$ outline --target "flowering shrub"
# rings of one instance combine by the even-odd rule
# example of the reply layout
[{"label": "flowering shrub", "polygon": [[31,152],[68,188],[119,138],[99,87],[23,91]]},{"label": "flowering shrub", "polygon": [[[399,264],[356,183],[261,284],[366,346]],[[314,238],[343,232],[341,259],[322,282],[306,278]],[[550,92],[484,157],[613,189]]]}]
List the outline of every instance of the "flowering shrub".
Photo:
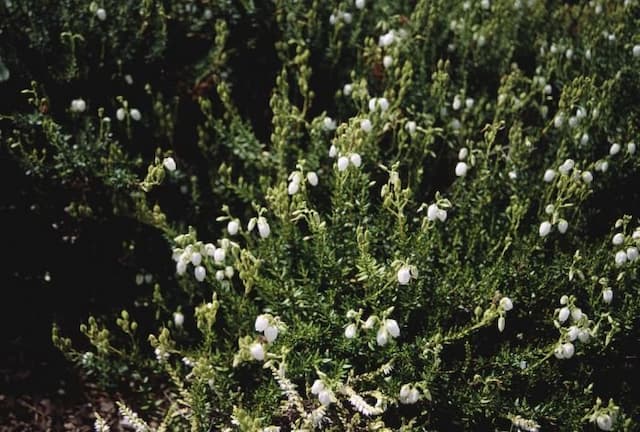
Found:
[{"label": "flowering shrub", "polygon": [[[71,201],[66,212],[79,221],[94,217],[106,224],[116,216],[125,216],[161,232],[172,250],[154,256],[175,275],[157,279],[151,296],[137,300],[135,313],[124,310],[115,318],[91,316],[81,328],[92,348],[80,349],[54,325],[53,342],[79,367],[107,387],[122,380],[137,384],[138,394],[118,403],[123,417],[135,430],[550,430],[633,430],[640,412],[638,387],[632,375],[638,359],[638,266],[640,227],[636,212],[639,159],[635,151],[640,122],[640,4],[637,0],[570,3],[534,0],[430,1],[278,1],[260,6],[249,0],[180,2],[64,2],[54,21],[39,2],[6,2],[5,32],[28,26],[1,54],[7,83],[35,81],[23,91],[32,108],[17,105],[3,121],[3,143],[30,174],[66,187]],[[29,68],[21,43],[41,55],[50,66],[46,74]],[[269,102],[247,94],[243,88],[260,89],[269,93]],[[109,420],[97,416],[96,430],[109,431]]]}]

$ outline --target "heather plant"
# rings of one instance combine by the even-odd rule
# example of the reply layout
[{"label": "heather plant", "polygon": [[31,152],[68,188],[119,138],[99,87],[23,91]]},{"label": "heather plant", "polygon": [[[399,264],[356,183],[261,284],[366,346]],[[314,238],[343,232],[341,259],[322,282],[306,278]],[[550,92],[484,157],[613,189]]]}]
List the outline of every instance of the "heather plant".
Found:
[{"label": "heather plant", "polygon": [[[28,26],[11,38],[52,61],[44,77],[9,43],[0,53],[11,80],[29,82],[21,96],[28,104],[3,115],[2,143],[30,175],[46,179],[67,191],[70,203],[64,210],[80,224],[88,217],[108,222],[123,215],[162,234],[169,248],[153,257],[172,275],[147,279],[153,291],[112,316],[89,316],[80,328],[89,345],[69,339],[58,325],[53,326],[52,340],[90,379],[109,389],[128,382],[132,400],[117,401],[122,418],[135,430],[247,431],[306,430],[636,430],[640,409],[637,381],[640,231],[636,143],[640,122],[640,5],[638,1],[545,2],[538,0],[426,1],[277,1],[247,2],[63,2],[55,17],[46,15],[40,2],[5,3],[5,30]],[[245,56],[265,55],[273,66],[264,106],[257,110],[242,89],[245,79],[265,80],[268,69],[245,69]],[[196,54],[177,65],[169,61],[190,48]],[[110,420],[96,416],[95,430],[110,431]],[[271,41],[270,50],[253,50]]]}]

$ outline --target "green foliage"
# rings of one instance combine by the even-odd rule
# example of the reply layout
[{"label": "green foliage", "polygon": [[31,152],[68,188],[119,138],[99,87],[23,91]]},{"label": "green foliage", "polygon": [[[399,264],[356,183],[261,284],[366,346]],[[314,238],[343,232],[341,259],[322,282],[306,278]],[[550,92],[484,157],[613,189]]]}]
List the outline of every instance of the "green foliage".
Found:
[{"label": "green foliage", "polygon": [[[81,328],[92,348],[78,349],[54,327],[53,343],[105,387],[130,378],[146,399],[140,416],[122,403],[118,408],[136,430],[509,430],[635,430],[640,408],[632,374],[637,355],[639,301],[637,191],[639,161],[633,141],[640,130],[640,61],[640,4],[635,0],[570,4],[532,0],[434,1],[367,1],[361,10],[349,2],[278,0],[267,6],[248,1],[154,2],[64,3],[53,18],[30,2],[4,6],[11,15],[3,30],[15,29],[32,19],[22,41],[47,58],[58,48],[60,56],[44,77],[26,67],[22,80],[40,79],[24,92],[30,105],[3,116],[2,143],[29,173],[69,190],[72,218],[95,217],[107,223],[117,214],[157,229],[172,247],[177,277],[156,284],[152,295],[136,302],[141,319],[123,309],[115,320],[90,318]],[[254,99],[241,97],[244,78],[262,79],[267,70],[243,70],[242,61],[265,38],[273,42],[269,83],[260,111],[269,110],[267,119],[254,114]],[[94,85],[101,69],[113,83],[139,70],[131,86],[87,94],[82,110],[68,91],[45,97],[49,87],[85,82]],[[27,63],[10,45],[0,55],[12,74]],[[196,47],[194,58],[175,66],[168,58]],[[171,190],[182,188],[191,194],[180,205],[171,202]],[[159,68],[155,78],[145,63]],[[100,418],[96,427],[109,429]]]}]

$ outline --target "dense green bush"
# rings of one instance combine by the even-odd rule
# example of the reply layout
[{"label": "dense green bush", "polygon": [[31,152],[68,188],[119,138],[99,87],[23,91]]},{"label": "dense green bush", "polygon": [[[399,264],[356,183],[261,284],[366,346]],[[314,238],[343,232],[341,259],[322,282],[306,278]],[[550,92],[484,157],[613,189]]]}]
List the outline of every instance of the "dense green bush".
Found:
[{"label": "dense green bush", "polygon": [[[114,218],[127,217],[162,233],[173,251],[151,250],[158,270],[152,288],[115,317],[90,317],[81,328],[91,347],[79,348],[54,325],[53,342],[91,378],[110,390],[130,385],[131,400],[119,403],[121,413],[136,430],[572,430],[636,430],[640,409],[637,377],[640,302],[638,276],[638,158],[634,141],[640,127],[640,4],[637,0],[576,2],[530,0],[434,1],[199,1],[85,2],[68,0],[56,6],[44,1],[4,2],[0,78],[13,96],[2,121],[2,143],[29,174],[46,182],[70,202],[63,210],[79,225],[97,219],[108,229]],[[133,238],[123,246],[123,254],[142,255]],[[98,418],[96,430],[109,430],[108,421]]]}]

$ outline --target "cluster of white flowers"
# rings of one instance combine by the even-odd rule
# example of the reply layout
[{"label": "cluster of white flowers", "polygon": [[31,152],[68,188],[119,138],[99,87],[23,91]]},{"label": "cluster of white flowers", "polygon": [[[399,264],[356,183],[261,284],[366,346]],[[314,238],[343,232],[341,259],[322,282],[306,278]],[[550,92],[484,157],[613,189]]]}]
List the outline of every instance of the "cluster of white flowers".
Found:
[{"label": "cluster of white flowers", "polygon": [[341,21],[347,24],[349,24],[352,22],[353,18],[352,14],[348,12],[339,11],[336,13],[332,13],[329,18],[330,25],[334,25]]},{"label": "cluster of white flowers", "polygon": [[[575,298],[564,295],[560,300],[561,308],[556,309],[557,319],[557,326],[561,332],[561,336],[554,350],[555,357],[559,359],[569,359],[574,355],[575,351],[574,341],[578,340],[583,343],[587,343],[590,339],[591,333],[589,328],[591,323],[586,314],[584,314],[580,308],[575,306]],[[567,328],[560,326],[569,320],[571,317],[571,325]]]},{"label": "cluster of white flowers", "polygon": [[420,393],[418,389],[414,386],[410,384],[404,384],[400,389],[399,395],[399,399],[400,403],[405,404],[415,404],[420,398]]},{"label": "cluster of white flowers", "polygon": [[[551,219],[556,222],[558,231],[561,234],[565,234],[568,228],[568,222],[564,219],[559,217],[553,204],[548,204],[545,208],[545,213],[553,218]],[[545,237],[550,233],[553,226],[552,222],[547,221],[543,221],[539,227],[539,233],[540,237]]]},{"label": "cluster of white flowers", "polygon": [[79,113],[84,112],[86,109],[86,103],[83,99],[79,98],[77,99],[73,99],[70,104],[70,109],[72,112]]},{"label": "cluster of white flowers", "polygon": [[[462,107],[462,96],[459,95],[455,95],[453,100],[452,103],[452,109],[455,111],[459,111]],[[473,98],[469,97],[464,100],[464,104],[467,110],[473,108],[475,101]]]},{"label": "cluster of white flowers", "polygon": [[261,332],[265,335],[264,336],[268,343],[273,343],[277,337],[279,333],[279,320],[271,315],[269,314],[262,314],[257,316],[254,327],[256,331]]},{"label": "cluster of white flowers", "polygon": [[[288,178],[289,182],[287,190],[289,195],[293,195],[299,192],[302,181],[303,175],[301,171],[295,171],[290,174]],[[316,172],[311,171],[307,173],[306,178],[307,182],[312,186],[317,186],[319,181],[318,176]]]},{"label": "cluster of white flowers", "polygon": [[289,182],[288,186],[287,191],[289,195],[293,195],[297,193],[298,192],[300,188],[300,184],[302,180],[302,176],[300,172],[297,171],[293,172],[289,175]]},{"label": "cluster of white flowers", "polygon": [[325,406],[328,406],[332,403],[336,402],[336,398],[334,392],[327,386],[323,380],[317,378],[314,382],[311,388],[311,393],[317,396],[320,403]]},{"label": "cluster of white flowers", "polygon": [[389,103],[387,99],[383,97],[379,98],[373,98],[369,99],[368,105],[369,111],[372,112],[378,111],[383,112],[387,111],[389,107]]},{"label": "cluster of white flowers", "polygon": [[[232,243],[227,239],[219,240],[220,248],[211,243],[204,244],[198,241],[187,245],[183,248],[180,247],[174,248],[172,256],[176,264],[176,271],[178,275],[183,275],[186,271],[189,264],[193,265],[194,269],[194,276],[198,282],[203,282],[207,274],[203,259],[212,259],[215,265],[224,265],[228,249]],[[218,270],[216,274],[216,279],[221,280],[226,276],[230,278],[234,275],[233,267],[228,266],[223,270]],[[176,239],[176,243],[179,243],[184,237],[179,235]]]},{"label": "cluster of white flowers", "polygon": [[467,147],[463,147],[458,151],[458,156],[459,162],[456,164],[455,171],[456,176],[461,177],[465,176],[468,172],[469,166],[465,161],[469,155],[469,151]]},{"label": "cluster of white flowers", "polygon": [[[640,238],[640,228],[636,228],[630,239],[626,239],[624,233],[618,233],[613,236],[612,243],[615,246],[621,246],[622,248],[615,253],[614,259],[615,265],[619,267],[628,262],[632,263],[636,261],[640,255],[640,253],[636,243]],[[625,242],[627,243],[627,247],[625,249]]]},{"label": "cluster of white flowers", "polygon": [[259,217],[254,217],[249,220],[247,227],[247,231],[250,232],[257,226],[259,234],[261,238],[268,238],[271,232],[270,227],[266,218],[262,216],[257,216]]},{"label": "cluster of white flowers", "polygon": [[[385,346],[388,342],[390,338],[397,338],[400,334],[400,329],[396,320],[388,318],[381,319],[376,315],[371,315],[364,322],[360,320],[360,318],[362,311],[358,312],[351,310],[347,313],[347,319],[355,319],[355,321],[346,326],[344,334],[347,339],[354,339],[357,335],[358,323],[363,330],[369,330],[374,329],[377,325],[376,341],[379,346]],[[391,309],[386,311],[385,315],[391,312],[394,309]]]},{"label": "cluster of white flowers", "polygon": [[[256,331],[263,333],[265,342],[269,344],[274,342],[279,334],[280,330],[283,326],[278,317],[275,317],[270,314],[261,314],[256,317],[254,327]],[[266,353],[264,341],[258,340],[249,345],[249,353],[254,360],[259,361],[264,361]]]},{"label": "cluster of white flowers", "polygon": [[348,157],[345,155],[341,155],[338,159],[336,164],[338,171],[345,171],[350,164],[357,168],[359,168],[362,164],[362,160],[360,154],[356,153],[351,153]]},{"label": "cluster of white flowers", "polygon": [[499,302],[499,316],[497,326],[498,324],[498,329],[501,333],[504,329],[506,324],[506,313],[513,309],[513,304],[512,300],[508,297],[503,297]]},{"label": "cluster of white flowers", "polygon": [[153,280],[153,275],[150,273],[137,273],[135,277],[135,281],[136,285],[140,286],[144,283],[150,284]]},{"label": "cluster of white flowers", "polygon": [[[135,121],[140,121],[141,119],[141,113],[137,108],[133,108],[129,110],[129,117]],[[123,121],[126,117],[127,116],[127,112],[125,108],[119,108],[116,112],[116,117],[119,121]]]}]

